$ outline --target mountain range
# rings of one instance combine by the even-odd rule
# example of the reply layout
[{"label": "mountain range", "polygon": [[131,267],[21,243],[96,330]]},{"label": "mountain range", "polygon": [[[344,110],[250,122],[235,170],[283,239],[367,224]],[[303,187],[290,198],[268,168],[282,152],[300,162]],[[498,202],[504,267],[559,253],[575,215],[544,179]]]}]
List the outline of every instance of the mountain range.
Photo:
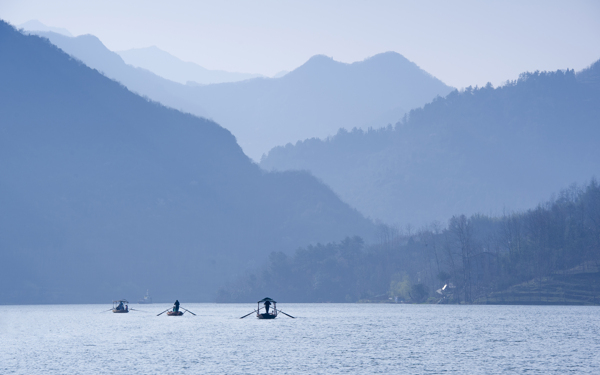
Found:
[{"label": "mountain range", "polygon": [[148,287],[156,300],[211,301],[218,286],[256,264],[272,251],[288,251],[310,243],[322,242],[356,234],[372,237],[373,224],[343,202],[326,186],[305,172],[266,173],[245,155],[230,132],[214,122],[177,111],[135,94],[119,83],[107,78],[38,36],[22,34],[7,23],[0,22],[0,157],[0,303],[91,303],[141,296]]},{"label": "mountain range", "polygon": [[341,63],[322,55],[314,56],[298,68],[277,79],[260,78],[238,82],[197,87],[190,94],[190,99],[203,105],[212,117],[235,135],[246,153],[256,161],[273,147],[312,137],[324,137],[336,133],[338,129],[360,127],[380,126],[396,122],[409,110],[423,105],[439,95],[446,95],[452,89],[397,53],[389,51],[352,64]]},{"label": "mountain range", "polygon": [[397,122],[409,110],[423,105],[437,96],[446,96],[452,89],[399,54],[392,52],[380,54],[360,62],[349,64],[338,62],[325,56],[315,56],[298,68],[278,78],[257,78],[236,82],[205,85],[184,85],[168,80],[146,70],[126,64],[118,54],[109,50],[93,35],[85,35],[72,38],[50,32],[36,32],[69,54],[109,77],[120,82],[133,91],[170,107],[199,116],[211,118],[232,132],[245,153],[257,161],[273,147],[312,137],[325,137],[336,133],[339,128],[359,128],[378,127]]},{"label": "mountain range", "polygon": [[[165,51],[162,50],[155,46],[143,48],[136,48],[117,52],[127,64],[137,67],[145,69],[157,75],[175,82],[185,84],[189,82],[193,84],[206,84],[238,81],[262,76],[259,74],[239,73],[207,69],[197,64],[183,61]],[[48,26],[37,20],[31,20],[17,26],[20,29],[35,33],[46,32],[51,32],[63,35],[69,37],[74,37],[67,29]],[[86,51],[81,51],[81,43],[76,52],[83,53],[85,58]],[[92,45],[96,42],[91,42],[90,49],[93,50],[98,47]]]},{"label": "mountain range", "polygon": [[92,35],[82,35],[75,37],[70,37],[52,32],[31,31],[31,34],[47,38],[50,42],[89,67],[96,70],[111,79],[118,81],[131,91],[169,107],[193,114],[197,116],[206,116],[207,112],[203,107],[188,99],[191,87],[177,83],[161,77],[147,70],[126,64],[118,54],[107,49],[98,38]]},{"label": "mountain range", "polygon": [[30,20],[17,26],[17,28],[22,29],[28,31],[52,32],[66,36],[73,37],[73,36],[68,30],[64,28],[47,26],[38,20]]},{"label": "mountain range", "polygon": [[145,69],[150,71],[166,79],[183,84],[189,84],[204,85],[218,83],[240,81],[252,78],[263,77],[259,74],[229,72],[220,70],[210,70],[191,62],[185,62],[155,46],[131,49],[122,51],[116,51],[126,64]]},{"label": "mountain range", "polygon": [[325,139],[314,138],[275,148],[259,164],[267,170],[307,170],[330,186],[344,200],[369,217],[391,223],[416,227],[435,221],[445,222],[454,215],[479,213],[497,215],[507,212],[524,210],[535,206],[543,199],[575,182],[582,184],[600,173],[600,61],[577,74],[573,70],[525,73],[517,80],[496,88],[490,86],[455,91],[420,108],[412,110],[406,118],[394,126],[366,131],[357,129],[351,132],[340,130],[335,136]]}]

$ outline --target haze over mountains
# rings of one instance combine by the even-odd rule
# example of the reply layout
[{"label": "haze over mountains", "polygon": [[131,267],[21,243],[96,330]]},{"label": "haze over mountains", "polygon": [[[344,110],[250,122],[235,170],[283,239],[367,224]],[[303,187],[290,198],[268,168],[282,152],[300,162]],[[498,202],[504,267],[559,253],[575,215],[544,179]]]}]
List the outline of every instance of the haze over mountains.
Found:
[{"label": "haze over mountains", "polygon": [[204,85],[209,84],[240,81],[252,78],[263,77],[259,74],[240,73],[217,70],[210,70],[191,62],[185,62],[155,46],[150,47],[131,49],[117,52],[127,64],[148,70],[164,78],[183,84],[191,83]]},{"label": "haze over mountains", "polygon": [[[299,67],[276,78],[257,78],[218,84],[179,83],[130,64],[92,35],[72,37],[51,31],[35,31],[40,36],[24,35],[0,21],[0,243],[0,302],[5,303],[95,302],[121,296],[141,295],[149,287],[157,301],[174,294],[191,301],[212,301],[219,286],[264,262],[270,252],[270,263],[301,247],[310,249],[314,262],[302,263],[300,275],[306,287],[335,292],[320,277],[304,271],[331,265],[320,256],[323,249],[344,269],[347,258],[331,251],[333,245],[315,245],[357,235],[372,241],[376,227],[365,215],[386,223],[419,226],[435,221],[458,223],[455,215],[481,213],[494,215],[531,208],[572,183],[584,183],[600,173],[600,61],[580,72],[566,71],[525,73],[503,86],[453,90],[396,52],[386,52],[349,65],[318,54]],[[411,237],[391,239],[389,228],[383,225],[376,228],[394,247],[382,242],[366,249],[383,249],[369,274],[387,266],[386,274],[366,275],[384,291],[400,268],[419,279],[418,267],[429,267],[430,287],[439,287],[427,255],[410,267],[408,259],[389,264],[391,252],[413,259],[413,244],[395,246]],[[164,74],[207,73],[152,48],[134,53],[157,55],[153,69],[165,68]],[[494,223],[495,233],[503,233],[497,221],[510,222],[511,218],[476,218]],[[596,182],[589,184],[592,193],[585,206],[596,207]],[[487,258],[486,230],[481,231],[479,250]],[[359,237],[353,237],[350,249],[364,248]],[[430,233],[441,238],[447,235],[436,226]],[[346,283],[330,273],[330,285]],[[555,241],[552,254],[561,254],[562,244]],[[577,255],[571,265],[591,260]],[[462,251],[452,239],[449,244],[458,255]],[[364,251],[365,262],[374,259],[369,250]],[[578,251],[578,239],[572,237],[571,247]],[[245,294],[245,287],[237,285],[235,293]],[[364,262],[355,257],[357,271]],[[259,164],[252,162],[268,151]],[[525,271],[519,282],[532,276]],[[552,201],[543,210],[551,212]]]},{"label": "haze over mountains", "polygon": [[17,26],[17,28],[22,29],[29,31],[52,32],[59,34],[70,37],[74,37],[68,30],[64,28],[54,27],[48,26],[44,24],[37,20],[30,20]]},{"label": "haze over mountains", "polygon": [[278,78],[255,78],[239,82],[215,84],[202,86],[182,85],[158,76],[148,71],[126,64],[120,56],[109,50],[95,37],[89,35],[70,38],[53,33],[36,33],[48,38],[51,42],[89,66],[122,83],[130,89],[173,108],[212,119],[232,132],[247,155],[257,161],[273,147],[313,137],[325,137],[336,133],[339,128],[378,127],[397,122],[409,110],[423,105],[437,96],[446,96],[452,89],[397,53],[391,52],[380,54],[360,62],[345,64],[324,56],[315,56],[297,69]]},{"label": "haze over mountains", "polygon": [[[136,48],[117,52],[127,64],[150,71],[161,77],[183,84],[189,83],[196,84],[208,84],[226,82],[232,82],[263,76],[259,74],[240,73],[206,69],[197,64],[183,61],[155,46],[144,48]],[[86,63],[102,66],[102,62],[91,59],[90,53],[103,53],[107,56],[97,56],[100,60],[109,58],[106,51],[98,52],[97,42],[86,40],[91,44],[86,52],[82,47],[86,41],[79,39],[76,50],[66,42],[62,40],[54,42],[62,45],[71,50],[70,54],[76,55]],[[37,20],[31,20],[17,26],[18,28],[37,34],[51,32],[70,37],[74,37],[67,29],[48,26]],[[51,34],[46,34],[45,37],[52,38]]]},{"label": "haze over mountains", "polygon": [[565,71],[525,73],[517,80],[498,88],[486,87],[453,92],[411,112],[407,118],[394,126],[370,131],[340,131],[336,136],[323,140],[315,138],[273,149],[260,163],[267,170],[308,170],[327,184],[347,202],[364,214],[389,223],[423,225],[435,220],[445,222],[454,215],[479,213],[499,215],[504,211],[528,209],[573,183],[581,184],[600,174],[600,61],[577,74],[572,70]]},{"label": "haze over mountains", "polygon": [[314,56],[300,67],[278,79],[259,78],[240,82],[197,87],[191,93],[191,99],[198,103],[202,103],[213,118],[233,133],[246,153],[256,160],[273,147],[312,137],[324,137],[336,133],[339,128],[351,129],[355,127],[381,126],[399,120],[408,110],[422,105],[439,95],[445,95],[451,91],[449,87],[397,53],[388,52],[351,64],[342,63],[325,56]]},{"label": "haze over mountains", "polygon": [[108,77],[121,83],[134,92],[173,108],[182,110],[198,116],[206,116],[207,112],[201,106],[188,99],[190,87],[163,78],[147,70],[127,65],[118,54],[107,49],[98,38],[92,35],[82,35],[75,37],[69,37],[52,32],[42,32],[34,31],[33,34],[47,38],[55,45],[70,55],[76,58],[91,68],[95,69]]},{"label": "haze over mountains", "polygon": [[122,85],[103,76],[39,37],[24,35],[0,20],[0,114],[0,208],[0,300],[4,303],[80,303],[106,301],[122,296],[135,297],[149,288],[157,301],[174,296],[190,301],[211,301],[217,286],[261,260],[271,251],[288,251],[308,243],[329,241],[355,234],[371,236],[373,224],[342,201],[328,188],[305,172],[265,173],[244,154],[231,133],[215,123],[173,110],[131,93]]}]

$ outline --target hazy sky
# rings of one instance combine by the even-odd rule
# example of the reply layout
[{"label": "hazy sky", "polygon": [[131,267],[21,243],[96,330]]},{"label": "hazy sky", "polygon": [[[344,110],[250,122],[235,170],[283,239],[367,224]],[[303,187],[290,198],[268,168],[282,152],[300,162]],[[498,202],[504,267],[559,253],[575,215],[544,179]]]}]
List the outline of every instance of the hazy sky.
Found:
[{"label": "hazy sky", "polygon": [[207,68],[272,75],[282,70],[292,70],[316,54],[325,54],[339,61],[352,62],[386,51],[397,51],[447,84],[457,87],[484,84],[489,81],[497,85],[509,79],[516,79],[521,72],[530,70],[582,69],[600,58],[600,1],[357,1],[256,1],[72,0],[0,0],[0,18],[17,25],[34,18],[49,26],[67,28],[73,35],[90,34],[98,36],[110,50],[120,50],[155,45],[184,60],[195,62]]}]

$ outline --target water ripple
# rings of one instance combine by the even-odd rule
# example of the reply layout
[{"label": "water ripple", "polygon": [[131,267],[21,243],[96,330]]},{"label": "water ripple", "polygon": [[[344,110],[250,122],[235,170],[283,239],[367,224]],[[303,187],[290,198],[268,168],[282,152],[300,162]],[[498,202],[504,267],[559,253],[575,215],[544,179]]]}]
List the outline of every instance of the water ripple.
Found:
[{"label": "water ripple", "polygon": [[264,321],[249,317],[242,320],[237,318],[254,309],[252,305],[185,304],[199,316],[156,317],[152,310],[161,311],[168,305],[144,306],[148,313],[134,312],[126,314],[98,313],[107,306],[91,305],[22,306],[0,306],[0,374],[112,374],[116,373],[163,374],[191,373],[214,374],[260,374],[275,371],[279,374],[336,374],[421,373],[425,374],[456,373],[482,374],[531,373],[535,374],[600,373],[599,353],[600,347],[600,307],[530,306],[454,306],[420,305],[306,304],[286,304],[286,311],[299,317],[293,320],[283,316],[273,321]]}]

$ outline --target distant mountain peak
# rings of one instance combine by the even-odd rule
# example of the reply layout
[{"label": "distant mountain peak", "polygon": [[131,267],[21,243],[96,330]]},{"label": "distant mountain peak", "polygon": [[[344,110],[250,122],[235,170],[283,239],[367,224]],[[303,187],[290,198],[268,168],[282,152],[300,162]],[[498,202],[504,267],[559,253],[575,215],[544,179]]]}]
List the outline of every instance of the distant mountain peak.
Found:
[{"label": "distant mountain peak", "polygon": [[416,77],[426,77],[446,86],[443,82],[421,68],[416,64],[397,52],[393,51],[388,51],[365,58],[364,60],[347,63],[334,60],[335,58],[320,54],[313,56],[302,65],[285,76],[291,79],[305,79],[310,76],[320,79],[326,76],[330,78],[333,75],[339,76],[353,72],[357,74],[365,74],[366,79],[371,80],[376,76],[383,80],[389,80],[391,76],[400,77],[404,80],[412,80]]},{"label": "distant mountain peak", "polygon": [[332,57],[321,54],[315,55],[308,59],[302,66],[306,65],[329,64],[333,63],[343,65],[351,65],[364,63],[383,62],[408,63],[412,65],[416,65],[401,54],[397,52],[393,51],[389,51],[381,53],[366,58],[362,60],[357,61],[350,63],[346,63],[336,60]]},{"label": "distant mountain peak", "polygon": [[339,66],[348,64],[336,61],[331,57],[325,55],[319,54],[320,55],[315,55],[310,58],[303,64],[285,76],[291,76],[291,77],[308,72],[314,73],[320,71],[326,71],[329,69],[334,69]]},{"label": "distant mountain peak", "polygon": [[[321,54],[313,56],[297,69],[296,70],[318,69],[326,67],[353,66],[372,66],[374,65],[381,69],[390,69],[394,70],[400,68],[419,70],[425,73],[419,66],[399,53],[394,51],[388,51],[368,57],[363,60],[357,61],[350,63],[346,63],[334,60],[334,58]],[[432,76],[428,73],[429,76]]]},{"label": "distant mountain peak", "polygon": [[36,31],[53,32],[70,37],[74,37],[67,29],[63,28],[47,26],[38,20],[30,20],[26,22],[17,26],[17,28],[26,30],[27,31]]},{"label": "distant mountain peak", "polygon": [[311,66],[330,66],[346,64],[335,60],[331,57],[325,55],[319,54],[320,55],[315,55],[311,57],[303,64],[298,68],[296,69],[301,69],[302,67]]},{"label": "distant mountain peak", "polygon": [[97,45],[101,45],[105,48],[104,44],[102,42],[99,38],[94,35],[90,34],[83,34],[85,35],[80,35],[74,38],[76,38],[82,40],[87,40],[91,41]]},{"label": "distant mountain peak", "polygon": [[307,63],[312,62],[329,61],[336,61],[332,58],[334,57],[327,56],[323,54],[319,54],[312,56],[307,62]]},{"label": "distant mountain peak", "polygon": [[178,83],[185,84],[188,82],[198,83],[203,85],[228,82],[235,82],[260,77],[260,74],[242,73],[208,69],[201,66],[193,62],[185,61],[158,47],[153,45],[148,47],[136,48],[116,52],[127,64],[148,70],[160,76]]},{"label": "distant mountain peak", "polygon": [[362,61],[360,62],[375,61],[383,61],[400,62],[414,64],[414,63],[409,60],[401,54],[397,52],[393,51],[388,51],[381,53],[368,57]]}]

